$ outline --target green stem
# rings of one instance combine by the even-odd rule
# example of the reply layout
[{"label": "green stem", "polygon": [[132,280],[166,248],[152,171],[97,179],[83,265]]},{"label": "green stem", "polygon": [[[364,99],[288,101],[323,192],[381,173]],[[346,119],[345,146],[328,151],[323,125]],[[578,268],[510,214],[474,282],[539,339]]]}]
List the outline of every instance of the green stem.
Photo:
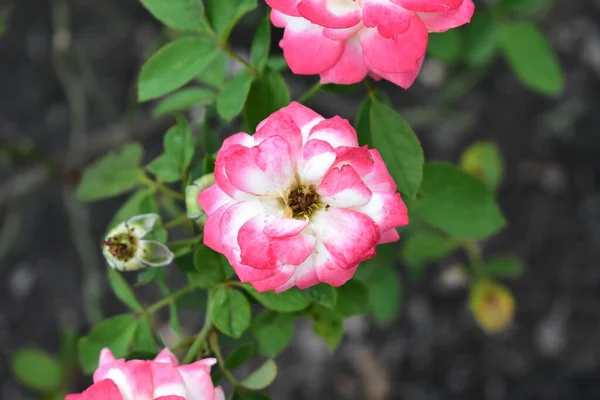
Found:
[{"label": "green stem", "polygon": [[185,200],[185,196],[181,193],[175,191],[171,189],[162,183],[154,181],[144,174],[141,174],[141,181],[147,186],[155,191],[159,191],[172,198],[178,200]]},{"label": "green stem", "polygon": [[481,278],[485,277],[487,274],[484,268],[483,260],[480,246],[476,241],[472,240],[465,240],[461,242],[462,246],[469,259],[471,265],[476,277]]},{"label": "green stem", "polygon": [[220,350],[218,343],[218,338],[217,333],[213,331],[209,337],[209,342],[211,349],[215,355],[217,359],[218,364],[226,378],[228,379],[235,389],[240,385],[236,378],[232,375],[230,371],[226,368],[224,359]]},{"label": "green stem", "polygon": [[189,239],[178,241],[170,242],[166,243],[169,248],[176,247],[174,248],[179,248],[183,247],[187,245],[194,246],[198,243],[202,241],[203,237],[203,233]]},{"label": "green stem", "polygon": [[314,85],[298,99],[298,103],[304,104],[310,100],[322,87],[322,83],[318,82]]},{"label": "green stem", "polygon": [[210,309],[211,299],[211,293],[209,290],[208,296],[206,312],[204,324],[202,328],[197,335],[194,340],[191,346],[183,359],[182,364],[186,364],[190,363],[194,361],[202,345],[206,340],[208,335],[211,331],[212,327],[211,313]]},{"label": "green stem", "polygon": [[364,81],[363,81],[367,90],[368,95],[373,103],[377,102],[377,101],[374,90],[371,84],[367,78],[365,78]]},{"label": "green stem", "polygon": [[244,66],[254,76],[259,76],[259,71],[255,68],[249,63],[241,57],[230,48],[227,43],[223,43],[219,37],[213,29],[209,26],[207,26],[207,32],[210,37],[216,42],[220,49],[226,53],[232,58],[236,60]]},{"label": "green stem", "polygon": [[186,215],[182,215],[164,224],[164,229],[169,229],[186,223],[190,220],[189,219]]},{"label": "green stem", "polygon": [[180,296],[196,288],[192,285],[188,285],[172,293],[168,296],[155,303],[143,310],[140,314],[142,316],[146,316],[152,314],[161,308],[170,304],[174,301]]}]

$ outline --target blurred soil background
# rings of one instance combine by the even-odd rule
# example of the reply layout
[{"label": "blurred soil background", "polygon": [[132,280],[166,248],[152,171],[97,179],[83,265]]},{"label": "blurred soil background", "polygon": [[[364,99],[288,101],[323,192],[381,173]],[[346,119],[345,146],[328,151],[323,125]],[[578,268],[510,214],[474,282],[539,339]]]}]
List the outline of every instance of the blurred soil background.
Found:
[{"label": "blurred soil background", "polygon": [[[477,326],[467,308],[465,288],[445,272],[463,257],[460,253],[430,267],[421,282],[410,280],[404,265],[398,267],[403,278],[403,305],[396,321],[384,327],[362,317],[349,320],[342,346],[331,356],[323,342],[312,335],[309,323],[298,323],[293,346],[277,358],[281,373],[268,392],[274,400],[299,399],[515,400],[600,399],[600,0],[556,0],[551,12],[539,21],[559,56],[566,75],[566,91],[559,98],[549,99],[522,87],[500,56],[489,70],[456,93],[451,87],[459,79],[472,77],[474,72],[428,59],[416,84],[408,91],[382,83],[398,110],[408,119],[422,141],[428,160],[457,161],[465,147],[479,139],[496,142],[506,159],[506,177],[499,191],[500,204],[510,224],[498,236],[484,243],[484,254],[515,253],[524,260],[527,270],[521,278],[507,282],[517,301],[516,319],[509,329],[498,335],[487,335]],[[166,37],[161,25],[135,0],[17,0],[0,3],[0,144],[14,149],[11,156],[0,150],[0,217],[5,229],[0,241],[0,398],[8,400],[35,399],[34,395],[19,385],[11,376],[8,357],[22,346],[37,346],[57,353],[62,330],[73,328],[84,334],[97,314],[113,315],[124,310],[109,290],[97,244],[123,197],[83,206],[74,199],[74,186],[81,168],[105,152],[133,139],[144,143],[147,162],[160,152],[161,136],[173,120],[152,118],[151,104],[135,104],[135,80],[142,63]],[[361,88],[351,95],[318,94],[309,104],[325,116],[337,114],[352,120],[365,91]],[[243,54],[260,14],[248,15],[233,33],[232,47]],[[296,77],[285,73],[295,100],[315,83],[317,77]],[[199,314],[185,314],[182,322],[192,331],[202,323]],[[141,297],[149,302],[159,297],[151,285],[141,290]],[[278,51],[277,42],[282,30],[274,29],[273,51]],[[222,128],[222,132],[236,133],[236,125]]]}]

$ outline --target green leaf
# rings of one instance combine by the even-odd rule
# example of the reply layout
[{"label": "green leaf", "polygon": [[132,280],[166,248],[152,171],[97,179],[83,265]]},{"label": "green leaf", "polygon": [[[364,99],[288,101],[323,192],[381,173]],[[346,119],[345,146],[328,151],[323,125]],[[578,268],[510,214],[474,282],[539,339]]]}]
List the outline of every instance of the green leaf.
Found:
[{"label": "green leaf", "polygon": [[254,345],[251,341],[247,343],[234,349],[227,358],[225,362],[225,367],[228,369],[234,369],[240,367],[251,359],[255,352]]},{"label": "green leaf", "polygon": [[504,22],[498,29],[498,40],[505,56],[511,68],[524,85],[543,94],[554,96],[564,92],[564,76],[558,60],[544,34],[532,22],[522,21]]},{"label": "green leaf", "polygon": [[109,348],[117,359],[123,357],[127,354],[129,346],[132,342],[138,326],[138,322],[135,316],[131,314],[121,314],[102,321],[94,327],[88,335],[80,339],[78,346],[80,363],[85,374],[92,374],[98,365],[100,351],[105,347]]},{"label": "green leaf", "polygon": [[109,282],[111,287],[117,298],[134,311],[143,311],[143,306],[137,299],[133,291],[127,282],[123,277],[118,271],[114,269],[109,267],[107,269]]},{"label": "green leaf", "polygon": [[288,105],[291,101],[289,89],[285,81],[279,72],[270,70],[266,70],[262,76],[254,81],[251,87],[244,109],[244,117],[250,129],[254,130],[257,125],[271,114],[276,111]]},{"label": "green leaf", "polygon": [[494,234],[504,227],[505,219],[489,188],[481,181],[451,164],[439,163],[427,163],[424,168],[424,176],[421,190],[422,198],[414,202],[412,208],[412,217],[423,220],[457,238],[484,238]]},{"label": "green leaf", "polygon": [[336,312],[340,315],[345,318],[353,316],[367,314],[369,303],[369,292],[367,287],[362,282],[355,280],[350,280],[345,284],[338,288],[337,302],[335,308]]},{"label": "green leaf", "polygon": [[423,176],[424,154],[418,139],[406,121],[389,106],[380,102],[371,105],[370,116],[371,133],[374,147],[378,149],[390,173],[398,185],[399,191],[414,199],[419,189]]},{"label": "green leaf", "polygon": [[140,271],[137,276],[136,285],[134,286],[138,286],[145,285],[151,282],[161,273],[162,269],[158,268],[148,268]]},{"label": "green leaf", "polygon": [[140,165],[143,149],[138,143],[131,143],[124,146],[120,152],[111,152],[101,158],[85,169],[76,191],[77,196],[80,201],[93,201],[115,196],[133,189],[141,180],[142,172]]},{"label": "green leaf", "polygon": [[481,179],[493,190],[497,188],[503,178],[504,172],[504,163],[502,155],[496,145],[490,142],[477,142],[467,148],[463,153],[461,157],[460,164],[461,168],[472,175]]},{"label": "green leaf", "polygon": [[43,351],[34,349],[22,349],[14,353],[11,360],[11,366],[13,373],[20,382],[32,389],[47,392],[58,389],[62,383],[63,377],[63,373],[59,361],[51,355]]},{"label": "green leaf", "polygon": [[158,106],[154,110],[154,115],[158,117],[171,113],[184,111],[194,106],[210,104],[216,100],[216,93],[211,90],[203,88],[190,88],[182,89],[172,94],[160,102]]},{"label": "green leaf", "polygon": [[164,140],[164,144],[165,154],[179,167],[181,171],[185,171],[188,167],[193,157],[194,151],[194,140],[188,123],[183,119],[178,119],[178,124],[170,128],[165,135]]},{"label": "green leaf", "polygon": [[299,289],[295,288],[290,289],[278,294],[273,291],[259,292],[254,289],[250,284],[242,284],[243,288],[259,302],[268,309],[281,312],[293,312],[303,310],[310,304],[310,300],[305,297]]},{"label": "green leaf", "polygon": [[183,295],[179,296],[176,301],[177,306],[179,309],[192,311],[199,312],[203,312],[206,310],[207,296],[205,291],[195,290],[194,291],[188,292]]},{"label": "green leaf", "polygon": [[[373,142],[371,133],[370,114],[373,102],[370,96],[366,96],[359,106],[355,120],[355,127],[357,131],[359,144],[362,146],[367,145],[372,148],[373,146]],[[391,106],[391,102],[389,98],[385,93],[375,89],[374,93],[376,100]]]},{"label": "green leaf", "polygon": [[312,313],[311,317],[313,322],[313,332],[324,339],[328,346],[332,352],[339,345],[343,336],[343,318],[333,310],[319,305],[314,305],[311,309]]},{"label": "green leaf", "polygon": [[447,31],[439,33],[431,33],[429,36],[427,51],[430,56],[439,60],[445,63],[450,63],[456,61],[461,54],[462,47],[461,38],[459,31],[455,29],[452,29]]},{"label": "green leaf", "polygon": [[310,287],[302,291],[302,294],[309,300],[318,304],[328,307],[333,307],[336,305],[337,297],[337,293],[335,288],[325,283],[321,283]]},{"label": "green leaf", "polygon": [[493,276],[500,278],[515,278],[520,276],[523,274],[524,268],[523,262],[519,259],[515,257],[505,256],[501,257],[496,257],[486,262],[484,267],[487,272]]},{"label": "green leaf", "polygon": [[257,341],[259,353],[264,356],[274,356],[286,348],[293,338],[294,330],[294,315],[287,313],[279,313],[268,310],[265,310],[256,316],[252,324],[252,331]]},{"label": "green leaf", "polygon": [[361,83],[357,83],[357,84],[346,85],[338,84],[326,84],[322,85],[321,89],[326,92],[330,93],[339,94],[345,94],[350,93],[356,91],[360,86],[361,88]]},{"label": "green leaf", "polygon": [[236,392],[232,398],[230,399],[233,400],[271,400],[269,397],[259,393],[247,392],[241,392],[243,393]]},{"label": "green leaf", "polygon": [[206,22],[204,18],[204,9],[202,0],[140,0],[143,5],[148,9],[152,15],[164,24],[176,30],[188,30],[200,32],[204,31]]},{"label": "green leaf", "polygon": [[147,165],[148,171],[157,176],[161,181],[166,183],[175,182],[181,179],[181,174],[176,163],[166,154],[161,154]]},{"label": "green leaf", "polygon": [[402,251],[402,259],[409,267],[411,274],[414,279],[419,279],[423,277],[425,271],[424,267],[429,263],[440,260],[444,258],[456,250],[458,246],[456,242],[450,238],[430,231],[417,231],[408,236],[404,241]]},{"label": "green leaf", "polygon": [[139,321],[138,329],[136,331],[133,344],[133,352],[143,352],[156,353],[157,349],[156,342],[151,324],[148,318],[144,318]]},{"label": "green leaf", "polygon": [[63,370],[71,371],[77,367],[78,360],[77,359],[77,345],[79,338],[79,336],[76,330],[71,328],[68,328],[61,332],[60,362]]},{"label": "green leaf", "polygon": [[273,56],[268,59],[267,66],[272,70],[281,72],[282,71],[288,68],[287,63],[284,57],[282,56]]},{"label": "green leaf", "polygon": [[376,267],[366,283],[368,287],[369,307],[371,313],[377,321],[384,323],[390,322],[398,315],[401,299],[401,288],[398,274],[392,265]]},{"label": "green leaf", "polygon": [[275,380],[277,373],[277,366],[273,360],[269,359],[262,366],[241,382],[241,385],[248,389],[253,390],[261,390],[267,387]]},{"label": "green leaf", "polygon": [[218,54],[217,44],[209,37],[194,36],[179,38],[160,49],[143,65],[138,82],[138,100],[145,101],[158,97],[179,88],[201,73]]},{"label": "green leaf", "polygon": [[229,121],[241,113],[248,97],[251,85],[254,78],[250,74],[245,71],[244,70],[226,83],[217,98],[217,110],[219,114],[224,120]]},{"label": "green leaf", "polygon": [[251,317],[251,312],[249,302],[243,294],[233,289],[226,287],[220,287],[215,290],[210,303],[211,318],[216,327],[224,333],[235,338],[239,338],[247,330],[250,325]]},{"label": "green leaf", "polygon": [[498,7],[499,9],[506,12],[510,12],[523,15],[528,14],[534,14],[539,13],[548,9],[552,6],[552,1],[548,0],[500,0]]},{"label": "green leaf", "polygon": [[213,172],[215,159],[214,161],[212,154],[217,153],[223,143],[219,135],[211,126],[210,122],[206,119],[201,126],[201,144],[205,152],[205,159],[210,160],[214,165],[210,168],[204,168],[207,172],[204,173],[209,173]]},{"label": "green leaf", "polygon": [[196,78],[200,81],[212,87],[220,89],[225,82],[229,69],[229,55],[223,51],[219,50],[216,57],[200,72]]},{"label": "green leaf", "polygon": [[261,21],[253,38],[250,52],[250,56],[252,64],[258,71],[262,71],[266,65],[268,59],[271,42],[270,20],[268,16]]},{"label": "green leaf", "polygon": [[158,213],[159,208],[154,198],[150,189],[142,189],[133,194],[121,207],[117,212],[109,225],[110,230],[120,223],[126,221],[134,216],[149,213]]},{"label": "green leaf", "polygon": [[200,244],[194,255],[194,261],[195,271],[187,273],[189,282],[195,286],[205,289],[207,289],[218,283],[222,282],[227,279],[226,274],[224,270],[227,262],[221,254],[215,252],[206,246]]},{"label": "green leaf", "polygon": [[253,10],[257,7],[257,0],[207,0],[206,5],[208,17],[214,29],[220,37],[222,42],[226,42],[232,30],[241,18],[247,13]]},{"label": "green leaf", "polygon": [[491,12],[485,11],[479,11],[473,15],[471,22],[464,28],[464,56],[467,63],[473,66],[479,66],[490,62],[493,58],[498,48],[498,44],[496,36],[497,24],[495,17]]}]

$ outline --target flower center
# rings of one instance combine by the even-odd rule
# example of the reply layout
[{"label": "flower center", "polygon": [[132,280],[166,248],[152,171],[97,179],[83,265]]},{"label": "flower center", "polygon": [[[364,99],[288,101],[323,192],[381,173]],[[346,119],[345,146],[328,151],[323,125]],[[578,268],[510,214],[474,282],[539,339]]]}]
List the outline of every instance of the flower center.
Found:
[{"label": "flower center", "polygon": [[285,211],[286,217],[290,217],[296,219],[301,219],[308,218],[316,211],[321,208],[322,204],[321,205],[320,197],[313,186],[300,185],[300,186],[292,190],[288,195],[287,206]]},{"label": "flower center", "polygon": [[112,256],[121,261],[125,262],[133,258],[137,250],[138,242],[137,237],[129,232],[125,232],[110,237],[104,240],[103,244],[108,247],[108,251]]}]

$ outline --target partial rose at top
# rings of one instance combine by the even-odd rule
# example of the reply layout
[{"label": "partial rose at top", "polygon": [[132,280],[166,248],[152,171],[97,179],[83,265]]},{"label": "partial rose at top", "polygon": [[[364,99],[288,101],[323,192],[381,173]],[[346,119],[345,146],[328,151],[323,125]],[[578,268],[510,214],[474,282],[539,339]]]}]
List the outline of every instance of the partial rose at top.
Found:
[{"label": "partial rose at top", "polygon": [[321,83],[353,84],[361,81],[368,75],[378,80],[383,78],[405,88],[410,87],[418,75],[427,48],[428,32],[442,32],[469,22],[474,11],[473,0],[265,0],[272,7],[271,20],[274,25],[286,29],[281,43],[286,61],[294,73],[303,75],[320,74]]}]

